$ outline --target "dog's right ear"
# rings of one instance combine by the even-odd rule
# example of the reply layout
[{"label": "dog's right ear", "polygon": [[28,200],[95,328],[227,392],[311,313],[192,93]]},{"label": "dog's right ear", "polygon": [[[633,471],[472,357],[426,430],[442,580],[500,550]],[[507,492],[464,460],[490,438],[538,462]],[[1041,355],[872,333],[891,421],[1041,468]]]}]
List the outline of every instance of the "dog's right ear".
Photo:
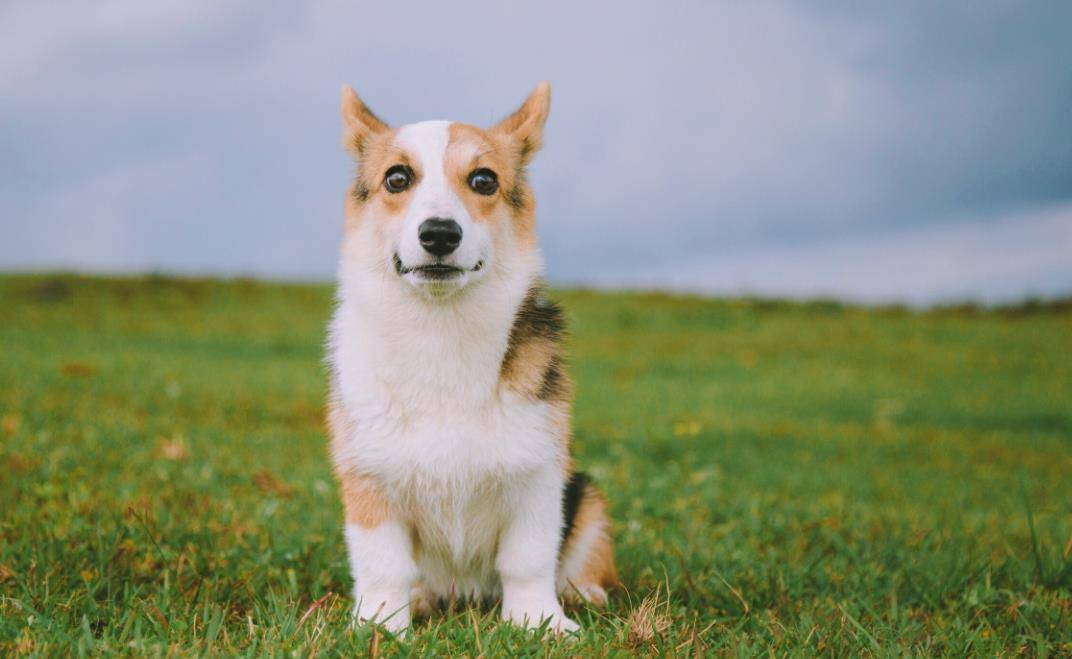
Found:
[{"label": "dog's right ear", "polygon": [[491,128],[492,131],[509,136],[517,147],[519,166],[524,168],[541,146],[542,131],[549,112],[551,91],[549,81],[542,81],[533,90],[518,110]]},{"label": "dog's right ear", "polygon": [[356,157],[361,158],[370,137],[378,133],[389,130],[388,125],[381,120],[364,104],[350,85],[343,83],[341,95],[341,114],[343,122],[343,146]]}]

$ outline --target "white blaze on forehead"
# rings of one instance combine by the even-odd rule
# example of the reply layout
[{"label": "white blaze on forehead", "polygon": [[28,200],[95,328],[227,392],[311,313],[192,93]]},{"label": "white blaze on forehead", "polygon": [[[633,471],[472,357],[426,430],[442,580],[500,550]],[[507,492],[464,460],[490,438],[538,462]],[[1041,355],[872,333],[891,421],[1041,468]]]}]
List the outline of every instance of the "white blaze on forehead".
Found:
[{"label": "white blaze on forehead", "polygon": [[441,182],[445,179],[444,170],[444,159],[449,140],[449,128],[452,122],[448,121],[426,121],[407,125],[401,128],[397,134],[396,141],[412,155],[416,157],[422,177],[421,184],[436,182]]},{"label": "white blaze on forehead", "polygon": [[410,221],[418,221],[430,217],[455,217],[460,211],[461,203],[446,179],[444,168],[445,155],[450,139],[449,128],[452,122],[448,121],[428,121],[405,126],[399,130],[396,141],[411,157],[415,158],[419,176],[410,209]]}]

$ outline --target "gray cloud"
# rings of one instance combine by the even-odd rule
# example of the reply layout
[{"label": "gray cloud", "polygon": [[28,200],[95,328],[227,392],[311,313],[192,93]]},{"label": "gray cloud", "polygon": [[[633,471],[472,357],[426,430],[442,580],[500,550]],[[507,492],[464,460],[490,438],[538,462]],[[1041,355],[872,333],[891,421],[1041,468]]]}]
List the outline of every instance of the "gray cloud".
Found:
[{"label": "gray cloud", "polygon": [[[680,285],[685,270],[694,273],[688,286],[722,291],[744,280],[724,268],[748,254],[823,254],[842,259],[847,244],[864,263],[891,235],[928,237],[928,254],[955,264],[958,240],[1007,240],[1009,231],[1023,230],[1022,253],[1070,238],[1025,220],[1072,200],[1072,145],[1065,116],[1072,103],[1072,46],[1061,30],[1072,22],[1072,6],[995,3],[815,3],[702,3],[660,8],[645,3],[565,4],[455,3],[424,8],[332,3],[280,8],[257,3],[166,2],[149,5],[113,0],[93,4],[17,3],[0,10],[0,165],[0,267],[71,267],[114,270],[158,269],[326,277],[333,271],[343,189],[351,168],[338,146],[338,83],[350,81],[380,115],[396,123],[444,117],[486,125],[512,109],[538,79],[551,78],[556,93],[544,152],[534,166],[542,240],[555,281]],[[956,273],[914,278],[894,290],[881,270],[859,274],[847,295],[919,299],[954,291],[979,297],[1072,287],[1072,265],[1018,269],[1016,290],[1006,290],[962,263]],[[807,294],[830,290],[829,276],[801,257],[787,287],[760,276],[759,289]]]}]

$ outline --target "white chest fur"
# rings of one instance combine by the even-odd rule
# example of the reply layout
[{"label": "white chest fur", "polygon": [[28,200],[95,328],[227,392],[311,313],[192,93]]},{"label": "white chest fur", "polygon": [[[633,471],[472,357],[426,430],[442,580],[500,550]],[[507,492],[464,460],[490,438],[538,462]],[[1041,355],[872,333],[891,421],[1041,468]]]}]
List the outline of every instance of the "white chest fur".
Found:
[{"label": "white chest fur", "polygon": [[521,396],[500,386],[499,375],[513,317],[527,287],[520,282],[491,287],[455,304],[429,305],[426,301],[401,298],[386,301],[384,295],[364,296],[359,288],[340,286],[340,303],[332,323],[330,353],[339,398],[355,431],[338,458],[348,467],[376,477],[416,538],[418,563],[427,584],[437,595],[494,595],[497,586],[493,572],[494,555],[501,530],[514,504],[514,493],[523,489],[542,471],[565,460],[563,444],[556,435],[554,413],[546,403]]}]

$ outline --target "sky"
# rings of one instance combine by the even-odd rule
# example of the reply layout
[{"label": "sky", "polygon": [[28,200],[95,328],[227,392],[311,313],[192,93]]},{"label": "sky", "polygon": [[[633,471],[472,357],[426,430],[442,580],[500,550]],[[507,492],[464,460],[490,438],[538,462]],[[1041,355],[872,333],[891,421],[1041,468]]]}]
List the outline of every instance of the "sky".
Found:
[{"label": "sky", "polygon": [[513,110],[540,79],[551,80],[554,96],[543,149],[531,169],[548,278],[555,284],[918,303],[972,299],[991,302],[1072,292],[1072,2],[628,2],[276,3],[199,0],[40,2],[16,0],[0,4],[0,271],[164,272],[329,280],[333,277],[342,223],[342,196],[354,166],[340,147],[339,88],[348,81],[380,117],[395,125],[428,119],[451,119],[488,126]]}]

